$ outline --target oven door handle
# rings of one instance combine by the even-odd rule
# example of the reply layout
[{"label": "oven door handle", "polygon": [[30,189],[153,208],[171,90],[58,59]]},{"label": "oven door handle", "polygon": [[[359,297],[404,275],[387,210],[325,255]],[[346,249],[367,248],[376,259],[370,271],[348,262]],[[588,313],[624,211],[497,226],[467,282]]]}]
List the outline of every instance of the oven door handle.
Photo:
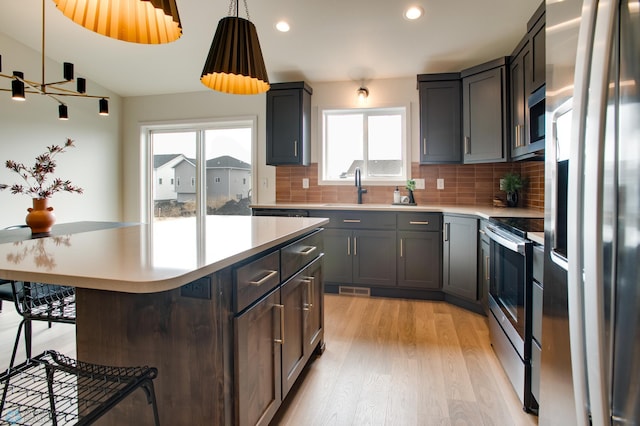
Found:
[{"label": "oven door handle", "polygon": [[485,229],[486,234],[493,240],[502,246],[503,246],[514,252],[524,255],[525,253],[525,243],[521,241],[512,240],[508,238],[497,233],[491,226],[487,226]]}]

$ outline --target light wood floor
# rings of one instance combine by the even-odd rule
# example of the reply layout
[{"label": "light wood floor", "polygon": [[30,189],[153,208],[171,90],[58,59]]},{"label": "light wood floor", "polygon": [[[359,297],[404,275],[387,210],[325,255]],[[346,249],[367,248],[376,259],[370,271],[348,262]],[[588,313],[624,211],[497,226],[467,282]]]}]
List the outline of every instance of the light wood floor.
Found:
[{"label": "light wood floor", "polygon": [[[490,345],[486,318],[442,302],[410,301],[406,300],[325,295],[325,330],[326,352],[311,363],[272,424],[298,426],[305,425],[489,425],[504,426],[537,424],[537,418],[523,412],[519,402]],[[45,349],[54,349],[75,357],[74,326],[55,323],[50,330],[45,323],[34,323],[34,355]],[[19,317],[12,305],[5,302],[0,317],[0,369],[4,370],[8,365]],[[18,360],[24,360],[24,344],[20,345]]]}]

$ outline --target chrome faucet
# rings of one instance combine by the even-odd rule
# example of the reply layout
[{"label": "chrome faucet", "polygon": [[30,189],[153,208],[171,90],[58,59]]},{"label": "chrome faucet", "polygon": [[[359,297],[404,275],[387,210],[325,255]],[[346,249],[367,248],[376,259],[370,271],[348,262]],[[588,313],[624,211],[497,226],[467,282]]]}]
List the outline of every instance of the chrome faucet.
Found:
[{"label": "chrome faucet", "polygon": [[367,193],[367,189],[363,189],[361,185],[361,171],[359,167],[355,167],[355,185],[357,188],[357,192],[358,198],[357,202],[358,204],[362,204],[362,194]]}]

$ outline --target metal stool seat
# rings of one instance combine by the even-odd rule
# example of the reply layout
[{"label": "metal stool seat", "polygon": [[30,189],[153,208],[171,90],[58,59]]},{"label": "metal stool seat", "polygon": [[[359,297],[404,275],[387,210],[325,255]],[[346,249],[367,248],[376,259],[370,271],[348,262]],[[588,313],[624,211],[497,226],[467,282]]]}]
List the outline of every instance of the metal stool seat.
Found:
[{"label": "metal stool seat", "polygon": [[53,351],[46,351],[0,374],[2,397],[0,404],[0,424],[17,425],[87,425],[93,423],[139,387],[145,391],[148,403],[152,405],[155,424],[159,426],[159,420],[153,382],[157,375],[157,369],[152,367],[114,367],[80,362]]}]

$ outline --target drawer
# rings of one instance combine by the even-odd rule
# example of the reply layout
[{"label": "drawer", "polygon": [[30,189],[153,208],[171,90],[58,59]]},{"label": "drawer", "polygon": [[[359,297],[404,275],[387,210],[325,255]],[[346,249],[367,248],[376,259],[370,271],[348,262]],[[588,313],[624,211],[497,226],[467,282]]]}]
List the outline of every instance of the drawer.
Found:
[{"label": "drawer", "polygon": [[324,251],[323,238],[323,230],[318,230],[309,235],[298,240],[286,246],[281,249],[281,281],[283,282],[293,275],[316,258]]},{"label": "drawer", "polygon": [[535,341],[532,344],[532,370],[531,391],[536,400],[536,401],[540,402],[540,382],[541,360],[541,349]]},{"label": "drawer", "polygon": [[544,259],[544,247],[536,244],[533,248],[533,277],[538,283],[543,284]]},{"label": "drawer", "polygon": [[543,288],[537,283],[533,281],[532,310],[532,335],[537,341],[541,343],[542,326],[543,304]]},{"label": "drawer", "polygon": [[277,250],[240,267],[235,270],[235,284],[234,288],[235,300],[235,312],[239,312],[245,309],[271,290],[279,285],[280,281],[280,252]]},{"label": "drawer", "polygon": [[371,229],[392,230],[396,230],[396,212],[390,212],[354,211],[328,211],[317,211],[313,212],[313,217],[325,217],[330,219],[330,223],[325,227],[330,228],[357,229]]},{"label": "drawer", "polygon": [[442,227],[442,215],[439,213],[397,213],[397,227],[399,230],[422,231],[440,231]]}]

